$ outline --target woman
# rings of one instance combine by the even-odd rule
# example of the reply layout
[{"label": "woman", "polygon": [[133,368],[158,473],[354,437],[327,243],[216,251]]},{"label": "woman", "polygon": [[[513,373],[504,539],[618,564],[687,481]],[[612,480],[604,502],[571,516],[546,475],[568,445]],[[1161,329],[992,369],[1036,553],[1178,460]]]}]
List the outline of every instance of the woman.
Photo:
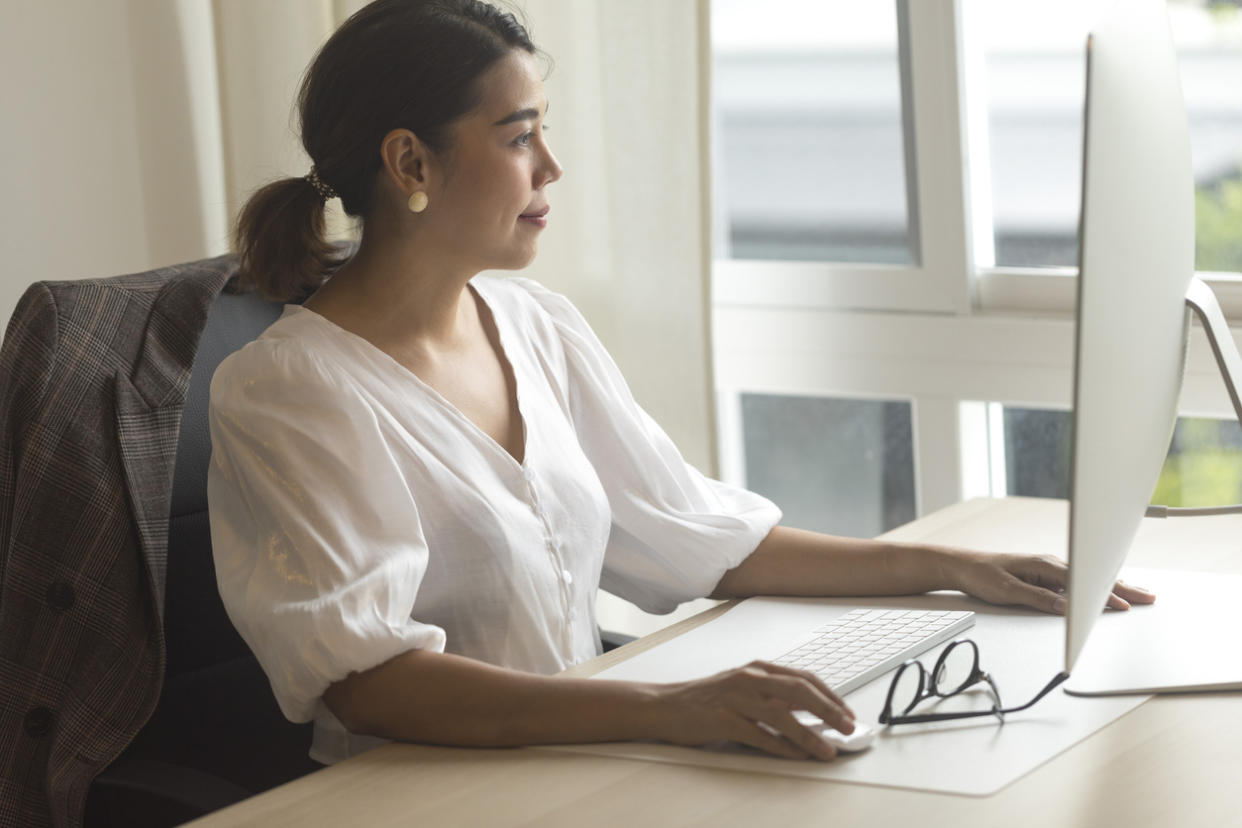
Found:
[{"label": "woman", "polygon": [[[1064,566],[1055,560],[831,537],[777,526],[781,513],[764,498],[704,478],[684,463],[669,440],[635,403],[618,371],[575,308],[531,281],[479,278],[484,269],[520,269],[532,260],[551,205],[548,187],[563,174],[543,133],[547,107],[534,45],[513,17],[475,0],[378,0],[355,15],[329,40],[310,68],[300,95],[303,141],[314,165],[308,177],[277,182],[256,193],[238,220],[243,277],[273,298],[314,293],[221,367],[212,384],[211,520],[219,586],[230,616],[265,668],[284,713],[294,721],[316,720],[313,757],[329,763],[375,744],[369,736],[452,745],[504,745],[650,739],[693,745],[733,739],[782,756],[830,759],[836,751],[792,712],[805,709],[847,734],[854,717],[842,700],[812,674],[757,663],[699,681],[668,685],[565,679],[550,675],[598,653],[593,598],[600,585],[654,612],[696,596],[905,594],[952,587],[990,601],[1061,611]],[[342,263],[322,237],[324,200],[337,196],[364,227],[358,252]],[[1113,605],[1150,597],[1119,585]]]}]

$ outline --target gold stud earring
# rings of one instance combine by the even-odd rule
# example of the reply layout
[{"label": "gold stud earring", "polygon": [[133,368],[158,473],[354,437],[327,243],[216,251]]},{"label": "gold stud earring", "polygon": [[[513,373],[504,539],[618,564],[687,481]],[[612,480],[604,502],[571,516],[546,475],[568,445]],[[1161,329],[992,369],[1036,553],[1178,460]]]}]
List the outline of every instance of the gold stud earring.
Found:
[{"label": "gold stud earring", "polygon": [[409,210],[414,213],[420,213],[425,210],[429,203],[429,199],[426,193],[422,191],[416,191],[409,197],[408,204]]}]

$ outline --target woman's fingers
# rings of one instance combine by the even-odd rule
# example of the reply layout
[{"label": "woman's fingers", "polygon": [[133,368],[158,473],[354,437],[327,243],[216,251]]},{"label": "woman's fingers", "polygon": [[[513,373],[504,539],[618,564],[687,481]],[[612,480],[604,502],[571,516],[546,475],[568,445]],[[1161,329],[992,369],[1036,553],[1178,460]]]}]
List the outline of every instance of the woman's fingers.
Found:
[{"label": "woman's fingers", "polygon": [[829,759],[835,757],[835,747],[825,744],[832,752],[826,753],[819,749],[813,750],[804,749],[795,742],[783,736],[779,730],[769,725],[738,715],[733,731],[728,738],[734,741],[751,746],[777,756],[793,759],[806,759],[811,757]]},{"label": "woman's fingers", "polygon": [[765,661],[755,661],[754,665],[770,673],[781,674],[803,679],[808,682],[827,698],[831,702],[839,707],[843,713],[853,719],[855,716],[853,712],[838,694],[837,694],[815,673]]},{"label": "woman's fingers", "polygon": [[[1037,558],[1024,561],[1022,566],[1006,569],[1016,579],[1011,585],[1013,602],[1056,614],[1063,614],[1066,609],[1065,586],[1067,567],[1058,560]],[[1106,607],[1115,610],[1129,610],[1133,604],[1152,604],[1155,600],[1155,595],[1145,589],[1129,585],[1122,581],[1117,581],[1106,602]]]},{"label": "woman's fingers", "polygon": [[1123,581],[1118,580],[1115,585],[1113,590],[1113,594],[1132,604],[1150,604],[1155,602],[1156,598],[1155,594],[1145,589],[1128,584]]},{"label": "woman's fingers", "polygon": [[[964,559],[970,568],[971,576],[966,580],[965,591],[991,602],[1019,604],[1058,614],[1065,613],[1065,593],[1068,577],[1068,565],[1058,558],[1044,555],[994,555],[966,553]],[[1119,579],[1108,597],[1106,607],[1116,610],[1127,610],[1134,604],[1149,604],[1155,602],[1155,595],[1148,590],[1127,584]],[[995,581],[988,574],[989,569],[1009,577],[1008,583]]]},{"label": "woman's fingers", "polygon": [[823,739],[818,730],[799,721],[790,710],[777,701],[771,700],[752,707],[746,718],[750,720],[765,732],[770,734],[781,743],[793,748],[799,758],[814,758],[825,760],[834,758],[837,753],[836,748]]},{"label": "woman's fingers", "polygon": [[[815,715],[826,724],[844,733],[853,732],[854,718],[847,705],[814,674],[765,662],[755,662],[748,666],[748,674],[760,692],[748,695],[741,703],[739,712],[774,737],[796,749],[802,756],[828,760],[836,756],[837,750],[823,738],[818,728],[804,723],[794,715],[794,711],[805,710]],[[781,755],[790,755],[782,750]]]},{"label": "woman's fingers", "polygon": [[1116,610],[1130,610],[1131,604],[1115,592],[1111,592],[1106,601],[1106,608]]},{"label": "woman's fingers", "polygon": [[1153,604],[1157,597],[1151,592],[1142,588],[1130,585],[1118,580],[1115,584],[1108,600],[1107,606],[1112,609],[1124,610],[1128,609],[1134,604]]},{"label": "woman's fingers", "polygon": [[753,662],[748,668],[749,674],[757,683],[755,697],[766,700],[771,699],[779,701],[784,711],[805,710],[813,714],[830,726],[844,733],[852,733],[854,717],[848,706],[829,690],[827,694],[821,691],[820,686],[827,687],[818,678],[809,673],[763,662]]},{"label": "woman's fingers", "polygon": [[674,707],[674,730],[684,730],[674,741],[685,744],[703,744],[722,739],[737,741],[782,757],[830,759],[836,755],[836,749],[822,737],[820,727],[804,724],[795,713],[806,711],[845,734],[854,731],[853,714],[841,699],[817,677],[807,672],[764,662],[754,662],[743,667],[700,680],[668,687],[670,697],[676,699]]}]

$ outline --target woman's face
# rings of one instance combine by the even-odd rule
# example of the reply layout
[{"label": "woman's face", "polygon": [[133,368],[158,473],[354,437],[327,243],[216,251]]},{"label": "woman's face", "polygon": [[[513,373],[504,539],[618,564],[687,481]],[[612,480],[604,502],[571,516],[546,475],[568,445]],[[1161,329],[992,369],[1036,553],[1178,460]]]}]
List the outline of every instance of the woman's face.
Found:
[{"label": "woman's face", "polygon": [[561,177],[562,169],[546,144],[542,124],[548,105],[534,56],[514,49],[480,78],[481,106],[455,124],[450,134],[452,145],[440,177],[428,183],[429,206],[422,217],[431,236],[445,245],[448,253],[474,270],[523,268],[531,262],[536,254],[538,237],[547,221],[544,215],[550,206],[546,186]]}]

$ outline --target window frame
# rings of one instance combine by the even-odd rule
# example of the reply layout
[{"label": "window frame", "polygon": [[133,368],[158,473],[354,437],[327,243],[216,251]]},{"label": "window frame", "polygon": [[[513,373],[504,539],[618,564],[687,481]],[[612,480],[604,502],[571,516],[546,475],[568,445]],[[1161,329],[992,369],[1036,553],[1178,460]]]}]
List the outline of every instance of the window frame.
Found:
[{"label": "window frame", "polygon": [[968,234],[964,167],[962,149],[965,136],[959,102],[961,68],[957,56],[957,3],[896,0],[907,189],[907,230],[912,250],[921,252],[913,266],[795,262],[779,262],[717,259],[713,264],[713,293],[716,304],[755,307],[804,306],[953,313],[967,313],[972,305],[970,281],[960,276],[973,270],[968,256],[971,246]]}]

